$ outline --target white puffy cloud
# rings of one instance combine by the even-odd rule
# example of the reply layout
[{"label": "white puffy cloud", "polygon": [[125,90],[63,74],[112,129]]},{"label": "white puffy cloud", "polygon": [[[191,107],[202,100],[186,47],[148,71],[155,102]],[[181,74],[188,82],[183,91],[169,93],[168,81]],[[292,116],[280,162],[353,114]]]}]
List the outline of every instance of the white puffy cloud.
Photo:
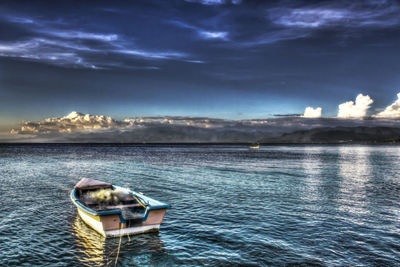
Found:
[{"label": "white puffy cloud", "polygon": [[105,116],[101,115],[101,116],[96,115],[84,114],[74,111],[66,116],[59,118],[47,118],[43,120],[37,122],[27,121],[23,122],[19,129],[12,129],[11,132],[13,134],[39,134],[62,133],[69,133],[79,131],[86,131],[96,130],[107,129],[122,125],[121,122],[115,120],[110,117]]},{"label": "white puffy cloud", "polygon": [[320,118],[322,115],[322,108],[320,107],[314,109],[313,107],[307,107],[305,110],[304,115],[301,117],[310,118]]},{"label": "white puffy cloud", "polygon": [[379,117],[392,118],[396,118],[400,117],[400,93],[397,94],[398,99],[393,103],[389,106],[388,106],[381,112],[375,115],[374,117]]},{"label": "white puffy cloud", "polygon": [[373,100],[367,95],[365,95],[359,94],[356,98],[355,102],[351,101],[346,102],[339,105],[338,108],[338,113],[337,117],[342,118],[361,118],[365,116],[366,116],[368,110],[373,102]]}]

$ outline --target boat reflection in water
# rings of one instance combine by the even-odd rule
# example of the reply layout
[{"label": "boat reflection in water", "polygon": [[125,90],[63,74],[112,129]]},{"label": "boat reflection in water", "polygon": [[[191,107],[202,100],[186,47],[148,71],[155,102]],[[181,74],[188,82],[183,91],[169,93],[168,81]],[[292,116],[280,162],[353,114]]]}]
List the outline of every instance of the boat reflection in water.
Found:
[{"label": "boat reflection in water", "polygon": [[73,230],[72,235],[74,236],[78,246],[81,253],[77,254],[76,257],[82,264],[87,265],[101,265],[106,264],[105,249],[105,237],[95,232],[90,228],[77,216],[72,226]]},{"label": "boat reflection in water", "polygon": [[[72,225],[72,234],[78,247],[78,252],[75,256],[80,263],[85,266],[102,266],[113,265],[117,256],[119,242],[119,238],[107,239],[89,227],[77,215]],[[120,251],[118,259],[118,263],[124,265],[147,265],[156,262],[170,262],[171,260],[165,249],[158,232],[143,235],[127,236],[122,237]]]}]

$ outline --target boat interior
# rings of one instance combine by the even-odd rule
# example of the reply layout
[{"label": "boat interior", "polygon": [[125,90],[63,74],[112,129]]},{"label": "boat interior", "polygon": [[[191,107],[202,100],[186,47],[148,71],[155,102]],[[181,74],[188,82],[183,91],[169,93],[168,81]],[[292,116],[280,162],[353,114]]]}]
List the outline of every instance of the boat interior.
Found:
[{"label": "boat interior", "polygon": [[89,188],[76,188],[76,194],[80,202],[86,206],[96,211],[121,210],[121,216],[125,222],[127,227],[136,225],[141,224],[146,210],[146,206],[136,197],[131,193],[129,191],[116,189],[116,188],[106,185],[108,186],[101,186]]}]

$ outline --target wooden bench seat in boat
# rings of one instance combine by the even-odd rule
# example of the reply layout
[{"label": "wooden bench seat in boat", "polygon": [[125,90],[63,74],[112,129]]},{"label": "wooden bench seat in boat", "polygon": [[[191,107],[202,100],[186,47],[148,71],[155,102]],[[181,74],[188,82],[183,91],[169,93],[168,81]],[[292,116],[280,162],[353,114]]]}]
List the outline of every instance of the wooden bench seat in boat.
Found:
[{"label": "wooden bench seat in boat", "polygon": [[143,206],[137,203],[136,204],[132,204],[118,205],[110,205],[106,206],[101,210],[108,210],[119,209],[132,208],[137,207],[141,207]]}]

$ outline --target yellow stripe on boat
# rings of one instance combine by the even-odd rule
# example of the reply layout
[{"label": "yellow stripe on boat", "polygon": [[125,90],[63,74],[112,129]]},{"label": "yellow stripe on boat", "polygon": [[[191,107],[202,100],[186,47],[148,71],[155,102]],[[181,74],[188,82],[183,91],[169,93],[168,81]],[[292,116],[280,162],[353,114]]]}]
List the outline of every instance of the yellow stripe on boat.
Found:
[{"label": "yellow stripe on boat", "polygon": [[77,209],[79,215],[84,222],[90,226],[99,233],[104,236],[105,236],[104,230],[103,229],[103,225],[100,219],[100,216],[95,216],[88,213],[84,211],[78,207]]}]

